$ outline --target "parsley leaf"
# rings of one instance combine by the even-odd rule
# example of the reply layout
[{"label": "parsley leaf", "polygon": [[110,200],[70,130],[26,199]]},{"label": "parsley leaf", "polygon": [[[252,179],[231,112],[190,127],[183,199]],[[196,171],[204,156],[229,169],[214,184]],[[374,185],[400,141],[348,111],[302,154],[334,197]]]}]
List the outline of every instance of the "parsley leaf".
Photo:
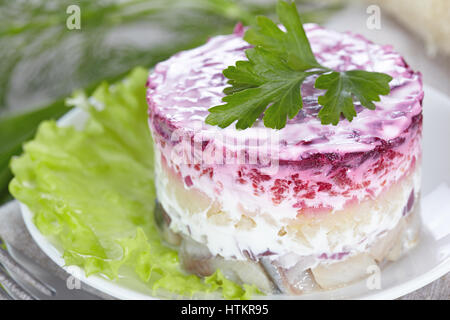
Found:
[{"label": "parsley leaf", "polygon": [[285,2],[279,2],[277,6],[277,11],[280,21],[286,29],[286,32],[282,31],[272,20],[264,16],[257,17],[256,22],[256,27],[248,30],[243,39],[254,46],[264,48],[272,53],[277,55],[293,70],[302,71],[316,67],[323,68],[316,60],[311,48],[296,8],[295,3],[289,4]]},{"label": "parsley leaf", "polygon": [[375,109],[374,101],[380,101],[379,95],[386,95],[390,92],[389,82],[393,79],[388,75],[380,73],[357,70],[342,72],[337,72],[323,66],[318,63],[311,49],[295,4],[282,1],[277,2],[277,14],[286,31],[281,30],[272,20],[263,16],[257,17],[255,26],[246,31],[244,40],[255,47],[245,51],[248,61],[237,61],[235,66],[231,66],[224,70],[223,74],[229,79],[228,83],[230,86],[224,89],[225,96],[222,100],[225,104],[210,108],[206,123],[224,128],[236,121],[236,129],[245,129],[251,127],[257,119],[263,115],[264,126],[271,128],[281,129],[286,126],[287,118],[291,119],[295,117],[302,107],[301,86],[304,80],[308,77],[315,74],[320,76],[316,79],[315,87],[319,89],[327,89],[326,93],[318,99],[319,104],[323,106],[318,115],[321,120],[322,124],[332,124],[336,125],[339,121],[341,113],[350,121],[356,116],[353,100],[355,96],[366,108]]},{"label": "parsley leaf", "polygon": [[353,102],[353,95],[357,98],[363,106],[374,111],[375,107],[372,101],[380,101],[379,95],[384,95],[389,94],[390,90],[389,83],[393,77],[383,73],[363,71],[364,70],[353,70],[344,72],[334,72],[322,75],[317,78],[314,86],[319,89],[327,89],[326,93],[318,98],[318,103],[324,107],[319,112],[319,116],[322,124],[331,124],[335,125],[339,122],[341,113],[350,121],[356,116],[356,112]]},{"label": "parsley leaf", "polygon": [[279,129],[285,127],[287,115],[292,118],[298,113],[302,106],[302,102],[300,98],[300,85],[310,73],[293,71],[275,55],[264,49],[257,47],[246,51],[248,61],[238,61],[236,67],[232,66],[226,69],[224,73],[233,85],[228,92],[234,91],[231,95],[225,96],[222,100],[227,103],[210,109],[210,114],[207,118],[207,123],[215,124],[223,128],[237,120],[236,129],[244,129],[250,127],[267,107],[271,103],[264,116],[264,124],[268,127]]},{"label": "parsley leaf", "polygon": [[300,89],[303,82],[308,76],[315,73],[314,71],[307,72],[303,70],[323,68],[316,60],[308,42],[294,3],[278,2],[277,11],[281,21],[286,28],[286,32],[282,31],[273,21],[264,16],[256,17],[256,27],[246,32],[244,39],[256,47],[246,50],[247,61],[237,61],[236,66],[231,66],[224,70],[224,74],[229,80],[230,87],[225,88],[224,93],[228,94],[221,100],[227,103],[209,109],[210,113],[206,119],[206,123],[224,128],[237,120],[236,129],[245,129],[251,127],[264,111],[264,125],[271,128],[280,129],[286,125],[287,117],[291,119],[297,115],[302,106]]}]

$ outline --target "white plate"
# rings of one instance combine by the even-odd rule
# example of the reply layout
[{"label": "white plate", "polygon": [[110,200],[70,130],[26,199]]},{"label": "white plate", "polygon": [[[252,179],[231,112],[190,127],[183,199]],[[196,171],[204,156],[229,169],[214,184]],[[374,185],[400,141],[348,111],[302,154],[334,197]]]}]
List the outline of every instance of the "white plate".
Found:
[{"label": "white plate", "polygon": [[[369,290],[365,280],[340,289],[293,297],[281,295],[263,297],[273,299],[394,299],[409,293],[422,287],[444,275],[450,270],[450,151],[448,139],[450,138],[450,98],[430,87],[426,87],[424,104],[423,169],[422,194],[422,209],[421,216],[423,225],[420,244],[400,260],[385,266],[381,273],[381,289],[375,289]],[[24,221],[33,238],[39,246],[54,262],[85,283],[112,296],[122,299],[159,299],[152,296],[150,290],[136,278],[128,277],[113,281],[95,275],[87,277],[80,268],[72,266],[66,267],[62,256],[62,250],[52,243],[40,233],[32,221],[32,214],[25,205],[21,205]],[[59,125],[69,125],[82,126],[87,116],[83,111],[76,109],[69,113],[60,120]]]}]

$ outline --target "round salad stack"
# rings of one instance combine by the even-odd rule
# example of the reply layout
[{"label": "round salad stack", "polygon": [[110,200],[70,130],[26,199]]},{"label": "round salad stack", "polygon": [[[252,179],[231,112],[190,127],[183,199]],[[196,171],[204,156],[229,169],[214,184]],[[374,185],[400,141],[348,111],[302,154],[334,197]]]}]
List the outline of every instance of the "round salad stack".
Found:
[{"label": "round salad stack", "polygon": [[221,104],[227,82],[222,72],[224,68],[246,58],[245,51],[250,45],[243,40],[241,29],[231,35],[212,37],[205,45],[179,53],[156,66],[148,80],[149,123],[154,141],[156,182],[159,209],[158,220],[166,240],[180,248],[180,256],[185,270],[205,277],[219,268],[232,280],[257,285],[262,291],[295,294],[345,285],[366,276],[368,267],[399,257],[417,241],[417,211],[419,207],[423,91],[420,73],[412,71],[400,55],[389,46],[375,45],[361,36],[328,30],[313,24],[305,24],[305,30],[317,61],[327,67],[340,71],[359,69],[386,73],[393,77],[390,94],[381,98],[374,110],[365,109],[355,101],[357,115],[351,122],[343,118],[337,126],[321,124],[318,114],[321,107],[316,100],[324,91],[314,88],[314,76],[306,80],[301,87],[303,109],[280,130],[266,128],[260,118],[250,129],[238,130],[233,126],[222,128],[205,124],[209,108]]}]

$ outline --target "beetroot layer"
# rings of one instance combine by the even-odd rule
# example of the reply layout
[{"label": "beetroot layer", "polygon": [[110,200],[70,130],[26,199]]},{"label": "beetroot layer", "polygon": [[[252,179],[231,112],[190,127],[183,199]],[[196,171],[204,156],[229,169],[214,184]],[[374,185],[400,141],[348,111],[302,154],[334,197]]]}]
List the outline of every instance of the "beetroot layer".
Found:
[{"label": "beetroot layer", "polygon": [[[388,46],[379,46],[358,35],[344,34],[324,29],[314,25],[306,25],[305,29],[311,43],[313,51],[319,61],[329,67],[340,70],[362,69],[388,73],[393,77],[390,95],[381,97],[381,101],[376,103],[376,111],[365,109],[356,101],[357,116],[351,123],[344,119],[336,126],[322,126],[317,116],[320,109],[317,99],[323,92],[314,88],[314,78],[308,79],[302,86],[303,108],[296,117],[288,122],[285,128],[279,131],[279,162],[303,167],[323,161],[341,159],[344,166],[346,159],[352,158],[360,152],[374,151],[391,143],[402,143],[398,139],[403,133],[421,122],[421,108],[423,93],[420,73],[415,73],[405,62],[402,57]],[[204,46],[177,54],[170,59],[157,65],[148,82],[148,96],[150,121],[152,129],[169,144],[178,144],[177,139],[172,139],[175,131],[179,130],[194,139],[193,135],[199,124],[201,130],[211,133],[211,139],[205,139],[202,146],[216,144],[216,135],[223,135],[230,138],[247,137],[246,143],[254,138],[255,134],[274,132],[266,127],[258,120],[253,127],[243,131],[237,131],[231,126],[225,129],[218,129],[204,124],[209,108],[222,103],[223,91],[227,81],[222,74],[223,69],[241,59],[245,59],[244,51],[249,45],[242,40],[242,33],[211,38]],[[325,154],[321,159],[313,158],[316,153]],[[256,137],[257,142],[265,142],[264,138]],[[212,147],[221,148],[220,144]]]}]

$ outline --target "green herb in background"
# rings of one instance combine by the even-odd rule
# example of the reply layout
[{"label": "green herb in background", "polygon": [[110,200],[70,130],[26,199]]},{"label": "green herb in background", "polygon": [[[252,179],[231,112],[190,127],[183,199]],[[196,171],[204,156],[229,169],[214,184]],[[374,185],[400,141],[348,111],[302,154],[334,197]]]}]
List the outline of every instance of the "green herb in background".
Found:
[{"label": "green herb in background", "polygon": [[[0,108],[16,108],[11,103],[22,101],[23,96],[42,98],[67,95],[73,90],[128,71],[134,66],[141,65],[149,66],[179,50],[199,45],[212,35],[230,32],[236,22],[240,21],[247,25],[251,23],[257,14],[274,14],[275,1],[189,0],[130,0],[126,1],[112,0],[101,1],[81,0],[16,1],[0,0]],[[298,1],[305,13],[304,18],[308,21],[321,21],[331,11],[336,9],[336,5],[325,5],[309,0]],[[78,5],[81,13],[81,30],[68,30],[65,22],[69,15],[65,12],[69,5]]]},{"label": "green herb in background", "polygon": [[248,61],[238,61],[235,66],[231,66],[224,70],[224,74],[229,80],[230,87],[225,88],[226,96],[222,99],[225,104],[210,108],[206,123],[224,128],[237,120],[236,129],[245,129],[251,127],[258,118],[264,113],[263,120],[266,127],[277,129],[285,127],[287,118],[292,119],[296,116],[302,107],[301,86],[304,80],[313,75],[318,75],[315,84],[316,88],[328,90],[318,98],[318,103],[323,106],[318,114],[322,124],[338,124],[341,114],[350,121],[356,116],[353,97],[357,98],[363,106],[369,109],[375,109],[374,101],[380,101],[380,95],[387,95],[390,91],[389,82],[393,79],[388,74],[358,70],[338,72],[325,67],[318,63],[312,51],[304,30],[295,4],[279,0],[277,6],[278,18],[287,31],[282,31],[275,22],[264,16],[259,16],[255,26],[246,31],[244,39],[254,47],[246,50]]},{"label": "green herb in background", "polygon": [[[119,79],[133,67],[139,65],[149,67],[179,51],[200,45],[209,37],[218,34],[229,33],[238,21],[249,25],[257,14],[271,15],[275,13],[275,1],[189,0],[148,0],[110,1],[71,0],[20,1],[0,0],[0,203],[10,198],[6,187],[11,177],[8,165],[10,157],[20,153],[22,143],[34,136],[38,124],[45,119],[57,118],[69,110],[64,104],[64,99],[56,99],[66,96],[75,89],[84,88],[88,95],[103,80],[113,81]],[[322,22],[332,13],[341,7],[337,2],[328,1],[298,0],[304,22]],[[81,30],[68,30],[66,26],[66,7],[76,4],[81,8]],[[125,39],[130,35],[137,35],[134,43],[116,40],[125,34]],[[160,38],[150,43],[147,38],[156,36]]]}]

